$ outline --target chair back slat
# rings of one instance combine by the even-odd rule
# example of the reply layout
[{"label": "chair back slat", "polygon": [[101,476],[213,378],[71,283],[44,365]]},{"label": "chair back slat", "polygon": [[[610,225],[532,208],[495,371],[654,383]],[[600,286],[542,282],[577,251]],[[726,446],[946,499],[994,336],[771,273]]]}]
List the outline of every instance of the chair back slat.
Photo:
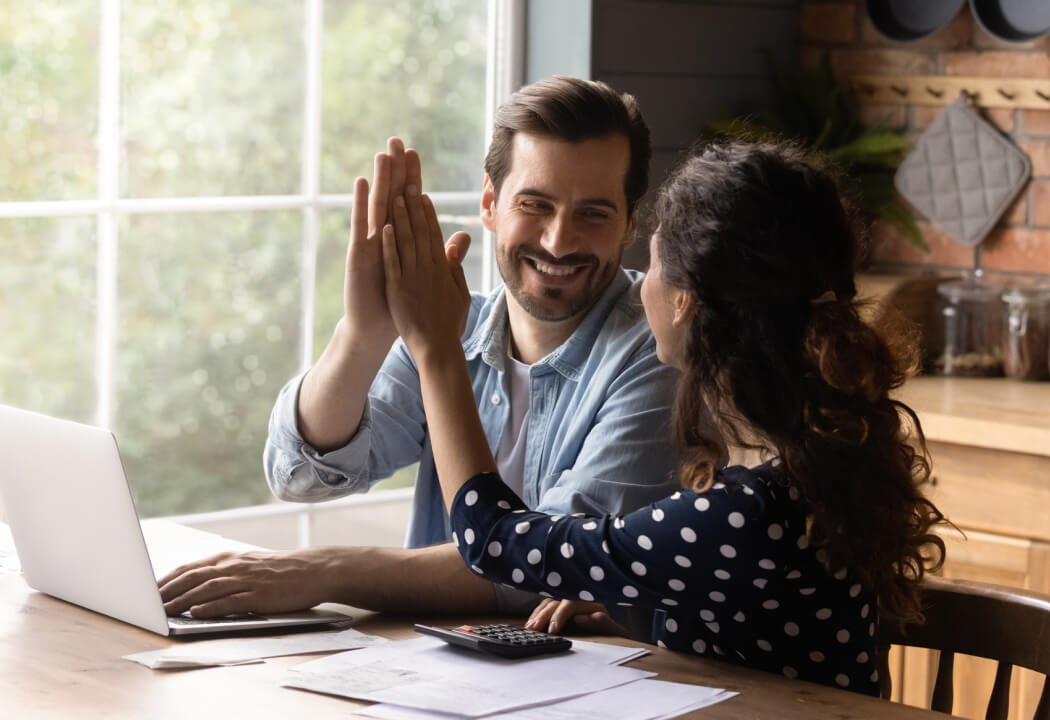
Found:
[{"label": "chair back slat", "polygon": [[1009,708],[1009,697],[1012,669],[1012,665],[1004,662],[998,662],[996,675],[986,714],[986,720],[1006,720]]},{"label": "chair back slat", "polygon": [[931,709],[948,714],[952,711],[954,695],[954,652],[942,652],[940,656],[931,703]]},{"label": "chair back slat", "polygon": [[1047,676],[1044,680],[1043,688],[1037,708],[1033,720],[1050,720],[1050,676]]}]

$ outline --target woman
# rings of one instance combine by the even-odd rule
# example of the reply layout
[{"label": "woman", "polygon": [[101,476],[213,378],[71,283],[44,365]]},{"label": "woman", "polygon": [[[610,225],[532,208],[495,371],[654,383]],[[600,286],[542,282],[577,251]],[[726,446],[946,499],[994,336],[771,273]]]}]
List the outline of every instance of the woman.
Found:
[{"label": "woman", "polygon": [[[418,365],[434,453],[457,544],[470,568],[490,580],[559,599],[644,606],[661,610],[653,638],[662,645],[874,695],[879,692],[874,642],[879,622],[919,620],[918,584],[928,563],[943,562],[944,546],[930,528],[945,519],[918,489],[930,473],[915,413],[888,395],[906,378],[908,367],[858,315],[853,272],[857,244],[833,178],[795,149],[765,144],[733,144],[708,148],[685,162],[662,187],[657,208],[658,227],[651,239],[651,267],[641,293],[661,361],[681,368],[674,433],[682,456],[681,492],[623,517],[560,517],[531,512],[501,481],[479,423],[458,337],[468,300],[462,270],[446,263],[433,206],[414,196],[396,204],[394,225],[384,229],[383,242],[388,302],[399,331]],[[768,450],[774,459],[755,468],[714,469],[706,435],[700,432],[702,399],[713,409],[725,434],[734,444]]]}]

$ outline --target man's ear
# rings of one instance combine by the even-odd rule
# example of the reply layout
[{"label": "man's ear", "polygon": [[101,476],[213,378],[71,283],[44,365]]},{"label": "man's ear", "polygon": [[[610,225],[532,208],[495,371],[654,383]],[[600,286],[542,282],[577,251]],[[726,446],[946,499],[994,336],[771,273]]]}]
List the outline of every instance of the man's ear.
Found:
[{"label": "man's ear", "polygon": [[637,211],[631,215],[625,230],[625,236],[623,242],[623,249],[626,249],[635,243],[636,238],[637,224],[636,220],[637,216]]},{"label": "man's ear", "polygon": [[482,195],[480,206],[480,216],[483,226],[492,233],[496,231],[495,215],[496,193],[490,177],[486,174],[484,178]]},{"label": "man's ear", "polygon": [[696,306],[691,295],[688,291],[680,289],[674,289],[672,303],[673,301],[674,311],[672,321],[673,327],[681,327],[691,321],[696,312]]}]

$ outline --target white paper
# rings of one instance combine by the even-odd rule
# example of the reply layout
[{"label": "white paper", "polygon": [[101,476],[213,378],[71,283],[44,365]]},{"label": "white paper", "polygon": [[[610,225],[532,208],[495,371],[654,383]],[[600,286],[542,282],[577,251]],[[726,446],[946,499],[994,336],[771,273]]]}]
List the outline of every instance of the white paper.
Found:
[{"label": "white paper", "polygon": [[636,646],[621,646],[604,643],[593,642],[573,639],[573,651],[613,665],[619,665],[649,654],[650,650],[644,647]]},{"label": "white paper", "polygon": [[[717,688],[647,679],[642,680],[558,702],[485,717],[484,720],[578,720],[582,718],[615,718],[619,720],[661,720],[674,717],[720,702],[738,694]],[[377,704],[361,710],[356,713],[386,720],[421,720],[434,717],[433,713],[391,704]],[[463,715],[441,715],[442,720],[467,720]]]},{"label": "white paper", "polygon": [[228,665],[258,661],[264,658],[301,654],[344,651],[386,644],[389,640],[377,636],[367,635],[353,629],[312,633],[300,633],[276,637],[233,638],[197,641],[173,646],[159,650],[128,655],[124,658],[145,665],[153,669],[166,669]]},{"label": "white paper", "polygon": [[[282,685],[313,689],[325,679],[352,677],[357,668],[377,662],[389,667],[416,673],[417,677],[403,683],[372,691],[348,693],[333,692],[358,699],[385,702],[426,710],[474,717],[546,703],[616,686],[655,675],[655,673],[612,665],[585,649],[523,659],[511,660],[450,647],[436,638],[420,638],[347,653],[343,653],[298,665]],[[431,675],[434,679],[420,679]]]}]

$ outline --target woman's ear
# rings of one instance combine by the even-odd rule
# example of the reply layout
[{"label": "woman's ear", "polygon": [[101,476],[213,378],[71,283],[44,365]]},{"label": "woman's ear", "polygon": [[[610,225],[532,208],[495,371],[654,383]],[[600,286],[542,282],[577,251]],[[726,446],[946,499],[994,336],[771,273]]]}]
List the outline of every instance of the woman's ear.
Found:
[{"label": "woman's ear", "polygon": [[696,311],[696,306],[691,295],[688,291],[680,289],[675,289],[672,300],[674,308],[672,323],[673,327],[680,327],[691,321]]}]

